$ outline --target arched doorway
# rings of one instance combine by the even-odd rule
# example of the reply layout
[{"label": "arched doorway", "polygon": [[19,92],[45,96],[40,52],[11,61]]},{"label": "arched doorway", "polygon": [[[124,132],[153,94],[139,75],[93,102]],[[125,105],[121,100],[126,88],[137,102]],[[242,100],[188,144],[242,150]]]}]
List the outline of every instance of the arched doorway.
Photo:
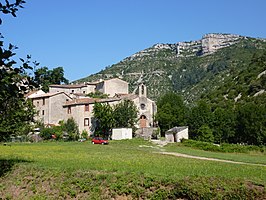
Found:
[{"label": "arched doorway", "polygon": [[141,115],[140,118],[140,128],[144,128],[147,127],[147,119],[145,115]]}]

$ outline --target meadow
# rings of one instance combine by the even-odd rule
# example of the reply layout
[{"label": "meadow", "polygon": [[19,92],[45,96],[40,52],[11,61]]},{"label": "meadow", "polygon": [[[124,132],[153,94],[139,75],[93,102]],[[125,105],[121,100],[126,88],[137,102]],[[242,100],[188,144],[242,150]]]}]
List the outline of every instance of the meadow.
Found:
[{"label": "meadow", "polygon": [[[266,166],[243,165],[178,157],[159,154],[163,151],[180,152],[206,156],[206,152],[186,147],[181,147],[170,145],[162,148],[154,145],[149,142],[138,139],[119,141],[110,141],[110,145],[94,145],[89,142],[55,142],[10,144],[11,146],[0,146],[0,159],[1,163],[0,182],[0,196],[4,199],[51,199],[55,198],[64,199],[122,199],[173,199],[177,198],[192,199],[248,199],[252,198],[261,199],[265,198]],[[244,154],[224,154],[218,154],[224,159],[239,160],[239,161],[265,164],[265,154],[256,155]]]}]

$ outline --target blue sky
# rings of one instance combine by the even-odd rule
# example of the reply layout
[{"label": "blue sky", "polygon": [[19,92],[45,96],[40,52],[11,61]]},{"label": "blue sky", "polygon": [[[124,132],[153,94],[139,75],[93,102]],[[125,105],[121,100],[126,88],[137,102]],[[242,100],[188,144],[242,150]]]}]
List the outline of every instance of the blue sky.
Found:
[{"label": "blue sky", "polygon": [[127,57],[139,51],[149,47],[157,43],[173,43],[184,41],[199,40],[205,33],[231,33],[254,37],[266,38],[266,0],[260,0],[139,0],[47,0],[43,1],[39,0],[26,0],[25,8],[20,10],[16,19],[10,15],[2,16],[3,22],[1,29],[5,43],[9,42],[19,47],[16,52],[19,57],[25,58],[27,54],[32,55],[32,59],[41,63],[41,66],[46,66],[51,69],[60,66],[64,67],[66,78],[72,81],[89,75],[97,72],[109,65],[114,64]]}]

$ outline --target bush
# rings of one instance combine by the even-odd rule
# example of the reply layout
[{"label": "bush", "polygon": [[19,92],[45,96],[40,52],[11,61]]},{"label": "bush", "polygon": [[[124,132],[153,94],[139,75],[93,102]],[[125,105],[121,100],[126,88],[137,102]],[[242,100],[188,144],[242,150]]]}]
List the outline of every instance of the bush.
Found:
[{"label": "bush", "polygon": [[50,128],[43,128],[40,132],[41,137],[45,140],[47,140],[51,139],[52,133],[53,135],[53,130]]},{"label": "bush", "polygon": [[266,147],[264,146],[245,145],[235,144],[230,144],[224,143],[220,145],[216,145],[212,143],[199,141],[191,140],[182,140],[182,145],[186,146],[203,150],[207,151],[222,152],[231,153],[235,152],[238,153],[247,153],[253,151],[262,152],[266,152]]}]

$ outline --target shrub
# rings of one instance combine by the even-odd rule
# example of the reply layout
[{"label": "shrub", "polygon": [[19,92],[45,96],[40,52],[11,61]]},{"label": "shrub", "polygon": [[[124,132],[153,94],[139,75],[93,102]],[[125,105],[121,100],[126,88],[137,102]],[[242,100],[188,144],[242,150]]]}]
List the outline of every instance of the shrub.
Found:
[{"label": "shrub", "polygon": [[186,146],[203,150],[207,151],[222,152],[226,152],[230,153],[234,152],[239,153],[245,153],[253,151],[262,152],[266,152],[266,147],[264,146],[245,145],[235,144],[230,144],[224,143],[220,145],[216,145],[212,143],[208,142],[197,141],[193,140],[182,140],[182,145]]}]

